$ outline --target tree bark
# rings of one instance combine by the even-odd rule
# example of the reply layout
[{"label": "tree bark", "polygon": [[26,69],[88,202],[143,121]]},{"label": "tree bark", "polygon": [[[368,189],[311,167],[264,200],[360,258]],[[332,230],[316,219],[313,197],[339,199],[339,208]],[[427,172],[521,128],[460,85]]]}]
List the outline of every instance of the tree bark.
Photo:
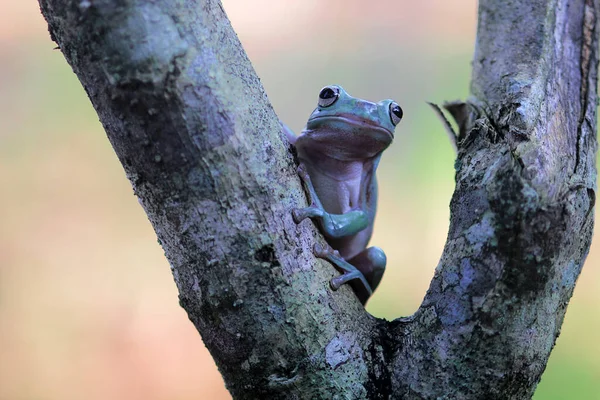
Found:
[{"label": "tree bark", "polygon": [[311,399],[347,398],[450,399],[530,399],[545,367],[591,241],[596,188],[596,121],[598,48],[597,0],[480,1],[478,30],[470,99],[446,106],[459,125],[455,191],[451,203],[451,220],[447,243],[423,303],[415,315],[386,322],[367,314],[348,287],[332,293],[327,282],[337,273],[332,266],[312,255],[313,244],[326,244],[311,222],[293,223],[290,210],[307,204],[295,170],[295,155],[282,134],[274,111],[222,8],[220,1],[112,0],[38,0],[53,37],[83,85],[168,257],[180,295],[180,302],[202,336],[234,398]]}]

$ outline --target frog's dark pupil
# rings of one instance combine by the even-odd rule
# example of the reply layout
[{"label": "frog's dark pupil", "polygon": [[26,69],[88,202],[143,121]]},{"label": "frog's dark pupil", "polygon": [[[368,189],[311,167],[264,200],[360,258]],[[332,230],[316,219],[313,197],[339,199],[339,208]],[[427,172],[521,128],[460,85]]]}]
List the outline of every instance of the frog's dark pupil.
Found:
[{"label": "frog's dark pupil", "polygon": [[329,88],[324,88],[320,93],[319,97],[322,99],[330,99],[335,97],[336,95],[335,91],[333,89]]},{"label": "frog's dark pupil", "polygon": [[396,105],[392,107],[392,111],[400,120],[403,116],[403,112],[400,106]]}]

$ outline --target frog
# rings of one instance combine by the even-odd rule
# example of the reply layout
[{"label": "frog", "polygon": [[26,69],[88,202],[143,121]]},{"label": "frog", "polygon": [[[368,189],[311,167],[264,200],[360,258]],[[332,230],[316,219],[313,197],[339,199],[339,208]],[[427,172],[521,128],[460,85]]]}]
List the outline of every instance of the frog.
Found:
[{"label": "frog", "polygon": [[307,195],[310,206],[291,210],[296,225],[307,219],[314,220],[329,246],[314,245],[313,250],[314,255],[331,263],[341,274],[332,278],[329,282],[331,288],[335,291],[345,284],[349,284],[360,301],[364,306],[380,282],[386,267],[387,259],[383,250],[377,246],[367,247],[372,235],[377,205],[378,190],[376,171],[383,151],[392,144],[395,129],[403,117],[403,110],[395,100],[388,99],[375,103],[351,96],[340,85],[328,85],[319,91],[317,107],[311,114],[301,134],[297,136],[282,122],[282,128],[290,144],[295,148],[299,163],[297,171]]}]

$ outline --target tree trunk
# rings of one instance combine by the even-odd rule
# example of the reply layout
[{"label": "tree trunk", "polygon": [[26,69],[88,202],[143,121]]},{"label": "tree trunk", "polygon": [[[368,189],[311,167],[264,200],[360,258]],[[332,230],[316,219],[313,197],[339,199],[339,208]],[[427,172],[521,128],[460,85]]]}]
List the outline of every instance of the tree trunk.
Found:
[{"label": "tree trunk", "polygon": [[311,222],[293,223],[290,210],[307,204],[295,168],[294,154],[283,137],[274,111],[222,8],[220,1],[114,0],[38,0],[52,35],[83,85],[171,264],[181,303],[201,335],[234,398],[305,399],[335,398],[470,399],[530,399],[545,367],[591,241],[596,187],[596,94],[598,55],[597,0],[480,1],[478,31],[469,101],[446,106],[459,125],[455,191],[451,203],[451,220],[447,243],[423,304],[413,316],[386,322],[367,314],[348,287],[332,293],[327,282],[336,273],[331,265],[312,256],[312,245],[325,242]]}]

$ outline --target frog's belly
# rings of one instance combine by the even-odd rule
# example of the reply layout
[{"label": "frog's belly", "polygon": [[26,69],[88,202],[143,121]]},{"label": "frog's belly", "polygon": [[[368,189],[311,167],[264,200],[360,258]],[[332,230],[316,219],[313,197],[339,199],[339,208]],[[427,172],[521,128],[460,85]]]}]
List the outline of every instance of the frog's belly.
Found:
[{"label": "frog's belly", "polygon": [[[352,210],[361,209],[361,188],[365,187],[363,168],[363,163],[354,163],[354,165],[347,165],[345,169],[345,174],[339,179],[322,173],[318,170],[314,169],[309,171],[314,188],[325,211],[332,214],[343,214]],[[337,239],[331,238],[327,238],[328,243],[335,249],[346,259],[353,257],[365,249],[370,239],[372,232],[372,222],[365,229],[353,235]],[[363,211],[368,212],[364,208]]]},{"label": "frog's belly", "polygon": [[340,178],[331,176],[324,174],[317,170],[309,168],[309,174],[318,197],[325,210],[330,213],[337,214],[342,214],[360,207],[360,190],[363,185],[362,178],[362,168],[354,171],[351,175],[347,174]]}]

